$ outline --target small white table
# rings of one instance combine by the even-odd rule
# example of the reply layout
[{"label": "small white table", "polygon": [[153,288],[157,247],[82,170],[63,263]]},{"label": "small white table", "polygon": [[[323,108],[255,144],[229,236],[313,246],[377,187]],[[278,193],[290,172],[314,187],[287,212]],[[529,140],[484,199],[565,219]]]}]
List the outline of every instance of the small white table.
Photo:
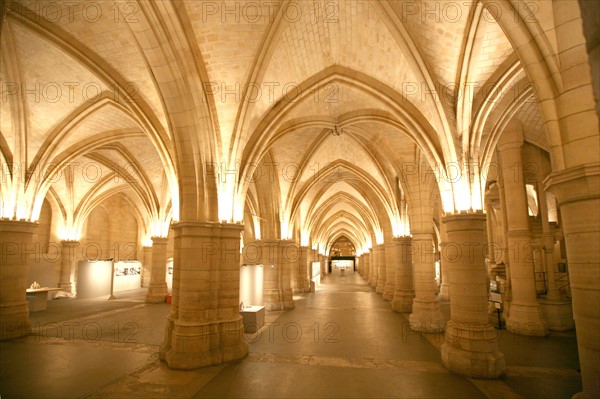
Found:
[{"label": "small white table", "polygon": [[52,288],[45,287],[37,289],[26,289],[26,297],[28,301],[29,305],[29,312],[35,312],[45,310],[47,309],[48,292],[53,291],[59,291],[63,289],[59,288]]},{"label": "small white table", "polygon": [[264,325],[265,313],[265,306],[249,306],[244,308],[240,312],[243,318],[244,331],[248,333],[253,333],[257,331]]}]

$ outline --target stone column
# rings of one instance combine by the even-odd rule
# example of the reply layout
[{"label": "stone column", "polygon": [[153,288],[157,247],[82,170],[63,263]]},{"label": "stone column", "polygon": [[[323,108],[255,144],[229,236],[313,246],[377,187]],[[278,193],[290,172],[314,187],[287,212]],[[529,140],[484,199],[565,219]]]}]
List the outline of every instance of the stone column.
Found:
[{"label": "stone column", "polygon": [[548,207],[545,192],[541,182],[538,181],[538,198],[543,232],[542,237],[543,263],[545,267],[548,286],[546,299],[539,300],[541,306],[544,319],[549,330],[558,331],[564,331],[573,330],[575,326],[571,301],[566,298],[562,298],[556,286],[555,271],[554,248],[554,235],[551,230],[548,215]]},{"label": "stone column", "polygon": [[554,264],[555,266],[554,255],[554,235],[550,227],[548,212],[548,208],[546,196],[542,183],[538,181],[537,187],[539,207],[539,211],[541,218],[543,235],[542,233],[543,261],[547,275],[547,299],[554,300],[559,300],[561,299],[556,286]]},{"label": "stone column", "polygon": [[439,332],[444,330],[444,319],[441,313],[438,301],[436,297],[435,274],[435,251],[432,233],[413,233],[412,260],[414,266],[415,284],[415,297],[412,304],[412,312],[409,318],[410,325],[413,330],[427,332]]},{"label": "stone column", "polygon": [[386,272],[385,249],[385,244],[379,244],[377,252],[378,264],[378,274],[377,281],[375,287],[377,293],[383,294],[386,282]]},{"label": "stone column", "polygon": [[[446,302],[450,301],[450,291],[449,270],[449,266],[447,261],[440,255],[440,264],[442,279],[442,283],[440,289],[440,299]],[[447,242],[446,227],[445,223],[440,223],[440,251],[442,251]]]},{"label": "stone column", "polygon": [[363,271],[362,275],[365,280],[368,280],[368,278],[370,271],[370,252],[369,254],[368,252],[363,254]]},{"label": "stone column", "polygon": [[310,292],[310,281],[311,275],[310,268],[310,264],[308,260],[308,256],[309,248],[304,246],[299,247],[298,264],[298,280],[297,285],[299,289],[299,292]]},{"label": "stone column", "polygon": [[392,309],[397,312],[408,313],[412,312],[412,307],[413,299],[415,295],[413,279],[412,253],[411,248],[412,241],[411,237],[397,237],[393,239],[395,245],[396,269],[395,278],[396,282],[395,287],[394,297],[392,301]]},{"label": "stone column", "polygon": [[36,223],[21,221],[11,221],[0,218],[0,258],[1,262],[0,273],[0,340],[12,339],[28,335],[31,330],[31,323],[29,317],[28,303],[26,299],[26,289],[30,286],[27,280],[28,254],[40,256],[40,247],[32,242],[34,232],[37,227]]},{"label": "stone column", "polygon": [[143,249],[143,254],[142,277],[142,287],[148,287],[150,283],[152,264],[152,247],[148,247],[144,246]]},{"label": "stone column", "polygon": [[74,293],[73,287],[74,283],[72,278],[76,265],[76,248],[81,244],[77,241],[63,240],[61,243],[61,267],[60,278],[58,287],[70,293]]},{"label": "stone column", "polygon": [[503,374],[505,367],[504,355],[497,348],[497,334],[493,326],[489,323],[487,310],[488,304],[487,275],[483,250],[485,243],[485,215],[481,213],[448,215],[442,220],[446,225],[448,242],[441,257],[447,257],[450,267],[451,320],[446,324],[445,341],[441,348],[442,363],[451,371],[475,378],[496,378]]},{"label": "stone column", "polygon": [[392,301],[394,297],[395,292],[396,278],[395,279],[396,271],[396,263],[397,259],[396,252],[396,245],[392,239],[385,244],[385,253],[386,275],[386,281],[383,294],[383,299],[387,301]]},{"label": "stone column", "polygon": [[293,294],[302,292],[302,284],[298,281],[301,277],[299,271],[299,250],[297,246],[293,240],[295,248],[295,257],[291,261],[292,264],[290,270],[290,285]]},{"label": "stone column", "polygon": [[371,269],[369,283],[371,287],[375,289],[377,285],[379,264],[378,250],[378,246],[374,245],[371,252],[371,259],[370,257],[371,264]]},{"label": "stone column", "polygon": [[507,236],[512,294],[509,316],[506,321],[507,329],[512,332],[523,335],[542,336],[547,335],[547,330],[541,314],[541,308],[538,302],[535,284],[535,275],[533,263],[533,246],[531,242],[528,215],[527,198],[522,171],[521,147],[523,143],[522,134],[515,126],[514,130],[508,130],[502,136],[498,145],[500,155],[505,202],[508,231]]},{"label": "stone column", "polygon": [[218,364],[242,358],[248,354],[248,348],[243,339],[243,323],[239,311],[239,290],[240,238],[243,227],[239,224],[225,224],[206,222],[179,222],[172,226],[174,233],[174,254],[173,299],[171,313],[167,320],[165,339],[160,348],[160,357],[172,369],[191,369]]},{"label": "stone column", "polygon": [[593,163],[553,173],[545,180],[545,187],[556,195],[561,215],[562,228],[564,233],[571,287],[573,310],[576,328],[580,365],[582,375],[583,391],[577,398],[600,398],[600,341],[597,336],[600,329],[600,251],[598,245],[600,239],[600,164]]},{"label": "stone column", "polygon": [[281,240],[279,244],[281,269],[281,285],[283,293],[283,308],[286,310],[290,310],[295,308],[295,304],[293,298],[293,292],[291,286],[292,276],[291,274],[293,269],[297,268],[299,253],[298,247],[293,240]]},{"label": "stone column", "polygon": [[264,305],[266,309],[270,311],[277,310],[286,310],[295,308],[293,299],[293,295],[291,287],[291,272],[292,262],[286,252],[286,246],[292,241],[280,240],[260,240],[259,243],[261,250],[261,263],[263,266],[264,278],[263,289]]},{"label": "stone column", "polygon": [[166,270],[167,238],[165,237],[152,237],[153,244],[152,249],[152,267],[151,271],[150,282],[146,297],[146,303],[164,303],[167,295]]}]

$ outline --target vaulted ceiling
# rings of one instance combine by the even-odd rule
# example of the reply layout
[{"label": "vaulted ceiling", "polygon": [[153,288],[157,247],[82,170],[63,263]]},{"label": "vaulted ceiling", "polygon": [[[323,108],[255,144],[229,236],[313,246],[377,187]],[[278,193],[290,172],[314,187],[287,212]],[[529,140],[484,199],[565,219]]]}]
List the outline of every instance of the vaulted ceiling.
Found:
[{"label": "vaulted ceiling", "polygon": [[[443,163],[467,156],[483,159],[490,156],[490,138],[505,120],[514,116],[523,124],[526,140],[546,150],[548,146],[540,110],[528,78],[511,43],[489,9],[479,2],[397,1],[334,1],[322,2],[215,2],[193,1],[165,2],[135,1],[123,3],[13,2],[2,10],[0,78],[3,83],[0,120],[2,160],[18,168],[74,175],[72,179],[40,179],[23,184],[16,180],[2,186],[3,216],[36,217],[36,204],[47,195],[53,197],[66,227],[76,230],[96,204],[119,191],[137,206],[148,236],[177,216],[181,178],[192,166],[182,161],[180,114],[193,105],[206,121],[193,131],[200,146],[214,141],[213,153],[203,156],[223,169],[237,172],[236,182],[217,178],[219,203],[228,219],[255,224],[254,235],[295,237],[307,245],[313,242],[330,243],[344,233],[360,252],[386,237],[409,233],[412,189],[403,174],[410,165]],[[529,2],[537,8],[538,23],[547,33],[548,47],[556,48],[552,35],[552,7],[545,1]],[[189,86],[190,98],[177,97],[182,88],[165,77],[174,75]],[[439,213],[440,193],[431,196]],[[17,203],[29,204],[21,210]]]}]

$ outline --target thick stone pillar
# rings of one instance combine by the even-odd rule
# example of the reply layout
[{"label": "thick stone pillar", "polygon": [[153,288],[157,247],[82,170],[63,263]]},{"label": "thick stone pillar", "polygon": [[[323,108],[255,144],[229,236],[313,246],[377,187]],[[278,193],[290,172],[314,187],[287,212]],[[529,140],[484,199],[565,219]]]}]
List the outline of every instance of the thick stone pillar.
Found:
[{"label": "thick stone pillar", "polygon": [[261,263],[263,266],[264,280],[263,289],[264,305],[266,309],[270,311],[279,310],[289,310],[295,307],[291,285],[291,272],[294,262],[294,258],[289,251],[290,247],[295,247],[294,241],[284,240],[260,240],[259,243],[261,250]]},{"label": "thick stone pillar", "polygon": [[392,301],[392,309],[397,312],[408,313],[412,312],[412,305],[415,294],[414,288],[414,284],[411,247],[412,241],[411,237],[397,237],[393,239],[395,246],[395,255],[396,259],[395,264],[396,269],[395,278],[395,288],[394,297]]},{"label": "thick stone pillar", "polygon": [[387,301],[392,301],[394,297],[396,281],[395,274],[396,276],[396,263],[397,259],[396,252],[396,246],[393,240],[389,241],[385,244],[385,252],[386,274],[386,280],[383,295],[383,299]]},{"label": "thick stone pillar", "polygon": [[173,299],[171,313],[167,320],[165,339],[160,349],[160,357],[171,369],[191,369],[218,364],[242,358],[248,354],[248,348],[243,339],[243,322],[239,312],[240,240],[242,225],[236,224],[201,222],[180,222],[173,225],[174,237],[174,254]]},{"label": "thick stone pillar", "polygon": [[370,256],[371,265],[371,269],[369,283],[371,287],[375,289],[377,285],[379,267],[378,246],[374,245],[371,252],[371,258]]},{"label": "thick stone pillar", "polygon": [[297,265],[298,269],[298,278],[297,282],[298,292],[310,292],[310,277],[311,273],[310,268],[310,264],[308,260],[309,247],[300,246],[298,254],[298,261]]},{"label": "thick stone pillar", "polygon": [[555,270],[556,264],[554,258],[554,233],[551,231],[548,214],[548,209],[545,191],[541,183],[538,180],[538,197],[543,233],[542,238],[543,262],[546,271],[547,289],[547,295],[545,300],[540,300],[539,302],[542,308],[542,313],[548,329],[555,331],[564,331],[573,330],[575,326],[571,301],[566,298],[561,297],[556,285]]},{"label": "thick stone pillar", "polygon": [[583,391],[577,398],[600,398],[600,341],[597,336],[600,329],[600,250],[598,245],[600,238],[600,164],[596,163],[581,166],[553,173],[546,179],[545,184],[548,190],[554,193],[558,201],[565,240],[571,286],[573,310],[577,334],[579,357],[583,386]]},{"label": "thick stone pillar", "polygon": [[39,245],[35,245],[32,241],[34,232],[37,227],[36,223],[21,221],[0,220],[0,332],[0,340],[12,339],[28,335],[31,330],[28,305],[26,298],[26,290],[29,286],[27,280],[28,254],[39,255]]},{"label": "thick stone pillar", "polygon": [[522,169],[521,147],[523,143],[522,134],[517,126],[512,128],[515,130],[509,130],[504,133],[498,144],[503,175],[502,176],[506,209],[502,210],[506,213],[508,228],[507,238],[512,294],[509,316],[506,321],[507,329],[512,332],[523,335],[542,336],[547,335],[547,329],[542,317],[541,308],[537,300],[533,259],[533,248],[529,227],[527,197]]},{"label": "thick stone pillar", "polygon": [[489,323],[487,310],[488,304],[487,275],[483,250],[485,243],[485,215],[481,213],[475,214],[459,214],[445,216],[442,222],[446,224],[448,242],[441,257],[448,257],[450,268],[451,320],[446,324],[445,341],[441,348],[442,363],[451,371],[471,377],[480,378],[496,378],[503,374],[505,367],[504,355],[497,348],[497,334],[493,326]]},{"label": "thick stone pillar", "polygon": [[290,285],[293,294],[302,292],[302,286],[299,280],[301,277],[299,271],[299,250],[298,246],[294,242],[295,248],[295,258],[291,260],[292,264],[290,270]]},{"label": "thick stone pillar", "polygon": [[61,269],[58,287],[70,293],[74,293],[73,287],[74,289],[73,275],[76,265],[76,249],[80,243],[76,241],[63,240],[65,241],[61,241]]},{"label": "thick stone pillar", "polygon": [[150,283],[151,276],[152,262],[152,247],[148,247],[144,246],[143,249],[143,254],[142,277],[142,287],[148,287]]},{"label": "thick stone pillar", "polygon": [[363,263],[362,269],[363,269],[362,275],[365,280],[368,280],[368,278],[370,271],[370,253],[364,253],[362,258],[363,258],[362,264]]},{"label": "thick stone pillar", "polygon": [[377,252],[378,264],[378,275],[376,284],[375,288],[377,293],[383,294],[385,288],[386,280],[386,267],[385,248],[385,244],[381,244],[377,246],[378,248]]},{"label": "thick stone pillar", "polygon": [[164,303],[168,293],[166,279],[166,269],[167,237],[152,237],[153,244],[152,249],[152,267],[151,271],[150,282],[146,297],[146,303]]},{"label": "thick stone pillar", "polygon": [[432,233],[413,233],[412,246],[412,259],[414,267],[415,283],[415,296],[412,306],[412,312],[409,318],[410,325],[413,330],[427,332],[439,332],[444,330],[444,319],[441,313],[438,300],[436,297],[435,274],[435,251]]},{"label": "thick stone pillar", "polygon": [[[446,302],[450,301],[450,295],[449,266],[447,260],[440,256],[440,264],[442,279],[442,283],[440,289],[440,300]],[[443,223],[441,223],[440,228],[440,252],[447,242],[446,229],[446,225]]]}]

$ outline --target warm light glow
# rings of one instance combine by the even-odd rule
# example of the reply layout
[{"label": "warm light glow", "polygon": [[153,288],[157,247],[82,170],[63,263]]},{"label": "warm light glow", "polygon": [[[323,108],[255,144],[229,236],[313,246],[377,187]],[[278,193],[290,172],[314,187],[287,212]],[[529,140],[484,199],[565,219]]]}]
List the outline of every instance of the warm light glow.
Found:
[{"label": "warm light glow", "polygon": [[143,240],[142,245],[145,247],[152,247],[153,243],[150,235],[147,235]]},{"label": "warm light glow", "polygon": [[64,225],[59,227],[58,234],[61,240],[68,241],[79,241],[80,237],[80,229],[71,222],[67,221]]},{"label": "warm light glow", "polygon": [[483,200],[482,181],[480,176],[478,164],[475,162],[470,162],[469,164],[465,164],[459,172],[455,163],[449,169],[450,178],[447,174],[442,180],[440,187],[444,211],[448,213],[483,210]]},{"label": "warm light glow", "polygon": [[447,186],[442,189],[441,190],[441,196],[443,209],[445,213],[453,213],[454,211],[454,206],[453,195],[452,190],[450,186]]},{"label": "warm light glow", "polygon": [[285,218],[283,219],[282,219],[280,223],[281,227],[281,239],[283,240],[287,240],[291,239],[293,234],[290,230],[289,221]]},{"label": "warm light glow", "polygon": [[255,215],[252,217],[253,219],[254,226],[255,240],[261,240],[262,235],[261,233],[261,229],[260,220],[258,216]]},{"label": "warm light glow", "polygon": [[382,231],[381,230],[377,231],[376,229],[375,233],[376,237],[376,242],[379,246],[380,245],[384,243],[384,236]]},{"label": "warm light glow", "polygon": [[310,239],[309,234],[307,230],[301,230],[300,235],[300,245],[304,247],[308,247],[310,244]]},{"label": "warm light glow", "polygon": [[243,223],[244,215],[244,204],[239,203],[239,201],[235,201],[233,211],[233,221],[236,223]]},{"label": "warm light glow", "polygon": [[155,219],[150,222],[150,230],[148,233],[148,237],[160,237],[167,238],[170,226],[170,222],[167,220],[163,220]]},{"label": "warm light glow", "polygon": [[404,232],[404,223],[400,220],[400,216],[399,215],[395,215],[392,221],[392,232],[394,237],[401,236]]},{"label": "warm light glow", "polygon": [[178,187],[176,186],[172,188],[171,193],[171,212],[172,220],[176,222],[180,220],[180,211],[179,194]]},{"label": "warm light glow", "polygon": [[218,209],[219,220],[229,222],[233,222],[233,192],[224,188],[219,193]]},{"label": "warm light glow", "polygon": [[393,236],[396,237],[405,237],[410,235],[410,225],[408,220],[403,221],[401,220],[396,220],[394,224],[393,225]]}]

